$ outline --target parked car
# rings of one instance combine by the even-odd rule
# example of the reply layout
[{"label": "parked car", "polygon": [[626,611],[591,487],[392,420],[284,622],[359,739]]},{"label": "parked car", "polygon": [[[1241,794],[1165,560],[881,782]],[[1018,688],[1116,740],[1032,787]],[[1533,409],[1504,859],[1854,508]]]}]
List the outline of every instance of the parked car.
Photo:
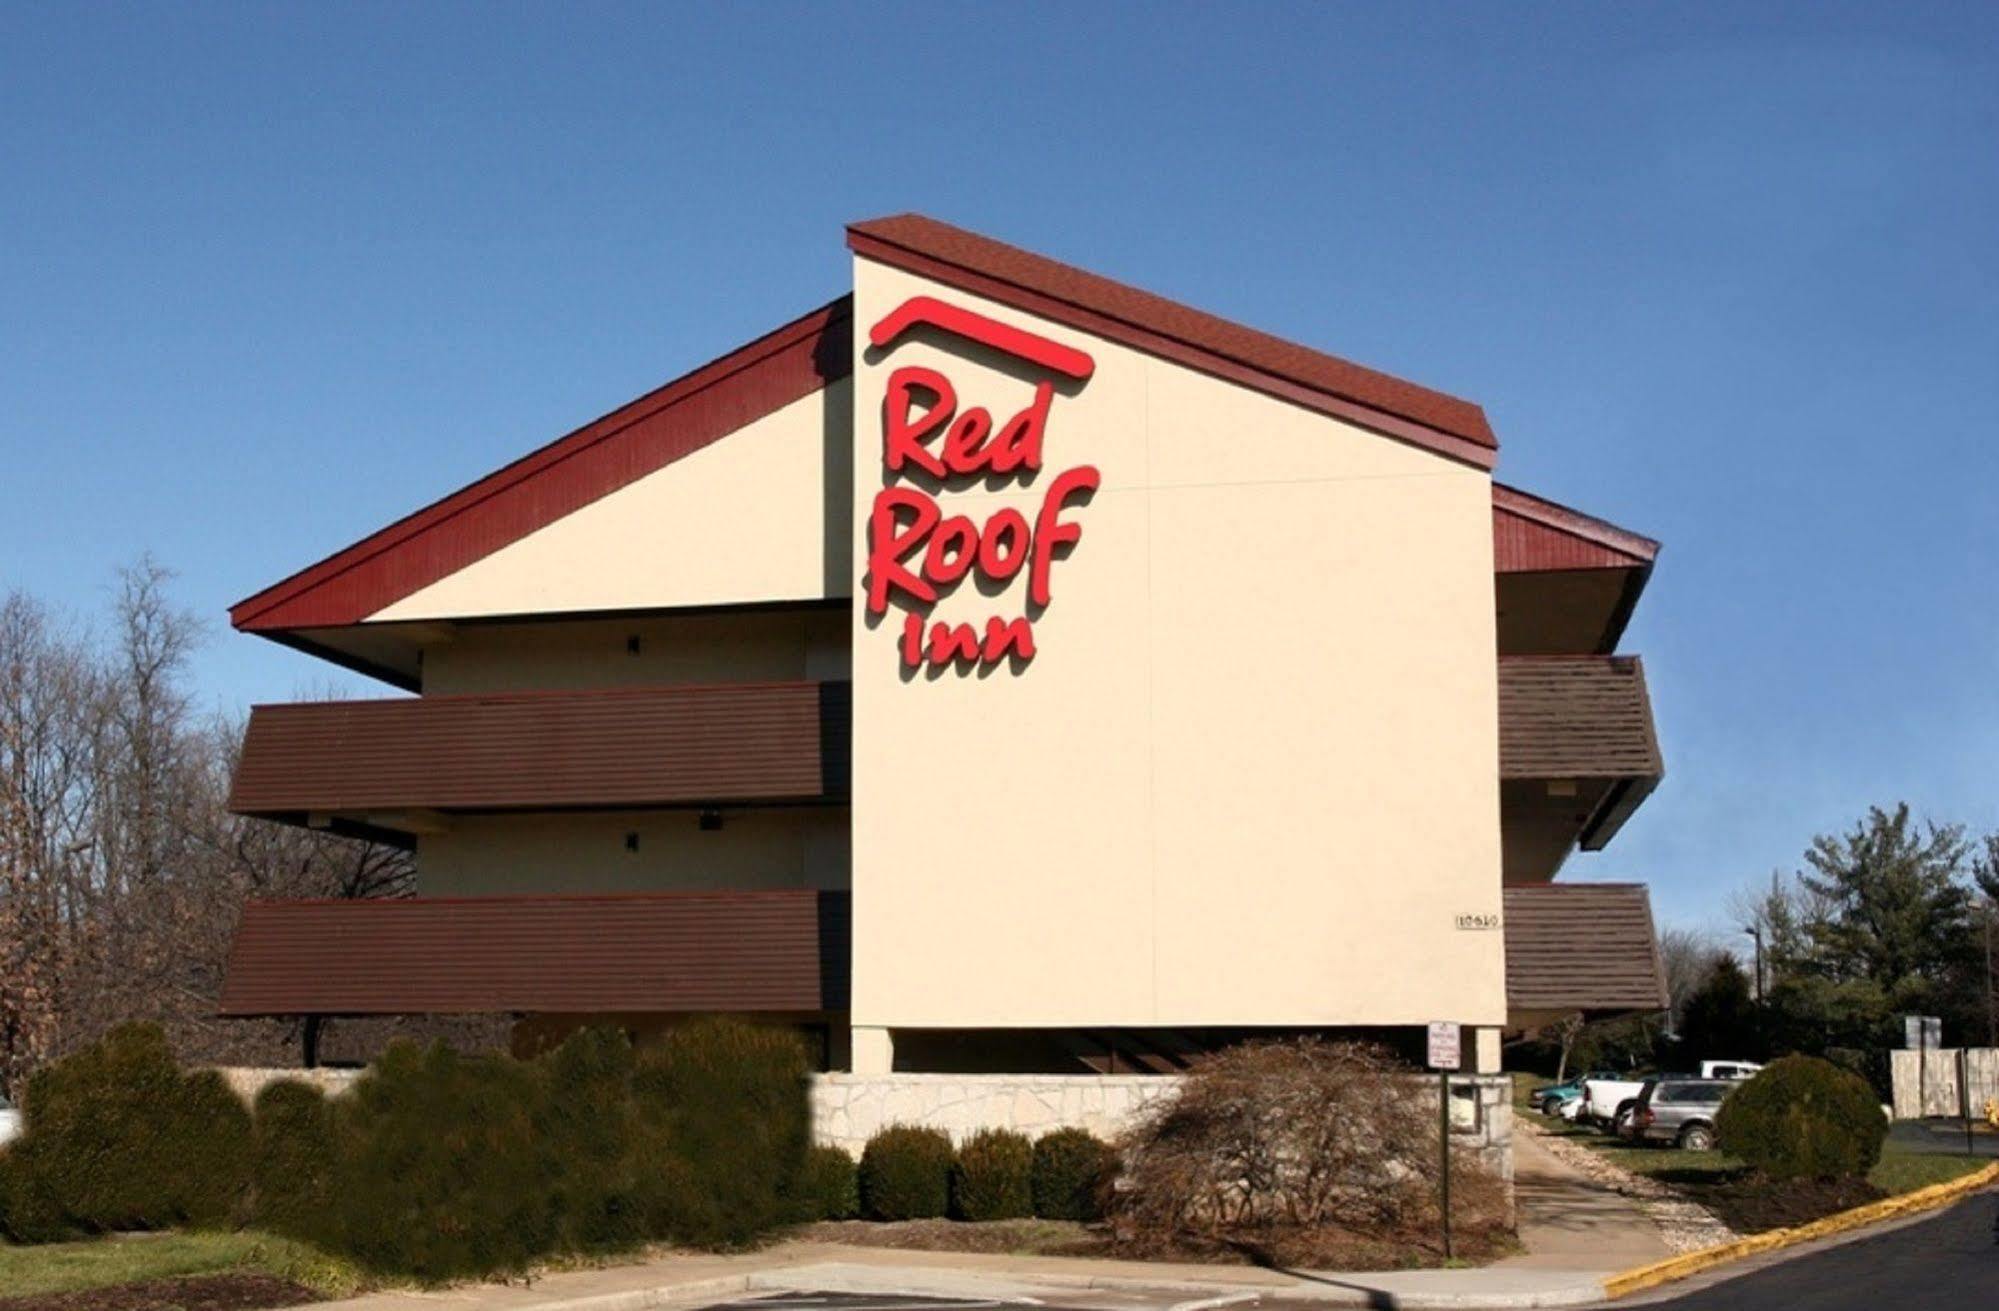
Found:
[{"label": "parked car", "polygon": [[1530,1103],[1545,1115],[1552,1116],[1557,1114],[1562,1103],[1580,1096],[1583,1082],[1590,1078],[1607,1079],[1616,1077],[1612,1071],[1596,1071],[1585,1074],[1579,1074],[1565,1081],[1533,1089],[1530,1095]]},{"label": "parked car", "polygon": [[1630,1114],[1630,1136],[1639,1143],[1670,1144],[1686,1150],[1712,1151],[1716,1145],[1715,1115],[1722,1102],[1744,1080],[1726,1079],[1661,1078],[1647,1082]]},{"label": "parked car", "polygon": [[1762,1067],[1755,1063],[1737,1060],[1702,1061],[1698,1072],[1661,1073],[1641,1076],[1616,1077],[1600,1080],[1593,1077],[1585,1082],[1580,1117],[1609,1127],[1613,1132],[1625,1137],[1631,1113],[1647,1081],[1674,1079],[1683,1080],[1720,1079],[1737,1083],[1754,1076]]},{"label": "parked car", "polygon": [[1594,1122],[1620,1133],[1647,1082],[1659,1078],[1692,1078],[1697,1076],[1681,1074],[1677,1075],[1650,1075],[1616,1076],[1609,1078],[1590,1078],[1584,1083],[1578,1119]]},{"label": "parked car", "polygon": [[21,1114],[4,1095],[0,1095],[0,1145],[4,1145],[19,1135],[22,1130],[22,1119]]}]

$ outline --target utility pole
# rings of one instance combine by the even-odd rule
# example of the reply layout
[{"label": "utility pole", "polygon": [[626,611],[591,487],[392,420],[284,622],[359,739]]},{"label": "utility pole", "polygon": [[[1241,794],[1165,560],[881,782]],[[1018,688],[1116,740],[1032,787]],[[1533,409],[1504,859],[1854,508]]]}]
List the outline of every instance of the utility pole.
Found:
[{"label": "utility pole", "polygon": [[1988,1023],[1988,1048],[1999,1048],[1999,1008],[1995,1008],[1994,941],[1994,925],[1995,913],[1999,913],[1999,899],[1988,898],[1985,904],[1984,929],[1986,1006]]},{"label": "utility pole", "polygon": [[1754,973],[1755,999],[1760,1012],[1765,996],[1764,971],[1763,932],[1759,925],[1746,925],[1742,931],[1752,938],[1754,943]]}]

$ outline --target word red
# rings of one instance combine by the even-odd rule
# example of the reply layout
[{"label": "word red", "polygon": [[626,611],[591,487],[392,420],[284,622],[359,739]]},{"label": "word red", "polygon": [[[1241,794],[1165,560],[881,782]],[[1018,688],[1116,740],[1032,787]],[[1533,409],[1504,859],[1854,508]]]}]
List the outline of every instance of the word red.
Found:
[{"label": "word red", "polygon": [[[925,623],[923,610],[969,576],[996,585],[1006,585],[1026,570],[1028,603],[1038,609],[1051,603],[1050,576],[1057,552],[1080,541],[1082,527],[1062,516],[1072,500],[1093,493],[1101,483],[1097,468],[1079,464],[1051,478],[1032,522],[1018,509],[1001,507],[981,523],[966,515],[946,514],[936,496],[920,487],[892,484],[877,492],[870,515],[866,605],[869,613],[881,617],[893,600],[906,610],[899,652],[904,667],[991,666],[1007,659],[1032,660],[1036,647],[1030,618],[987,619],[982,633],[971,624]],[[899,479],[921,474],[945,487],[954,479],[1023,477],[1041,471],[1053,383],[1041,381],[1027,406],[998,426],[984,406],[962,408],[951,380],[934,369],[908,365],[891,373],[882,402],[884,466]],[[922,322],[1072,378],[1087,378],[1094,367],[1089,355],[927,297],[915,297],[884,318],[869,335],[879,347]]]}]

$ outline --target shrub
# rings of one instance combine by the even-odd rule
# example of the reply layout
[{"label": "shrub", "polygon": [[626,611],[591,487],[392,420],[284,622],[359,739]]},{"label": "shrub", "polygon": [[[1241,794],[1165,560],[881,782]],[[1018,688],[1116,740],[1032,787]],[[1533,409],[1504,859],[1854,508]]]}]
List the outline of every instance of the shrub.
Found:
[{"label": "shrub", "polygon": [[627,1036],[614,1029],[583,1029],[569,1035],[562,1043],[539,1059],[542,1080],[537,1131],[558,1172],[551,1181],[550,1201],[561,1245],[579,1251],[613,1250],[641,1243],[650,1235],[648,1166],[658,1151],[657,1133],[643,1137],[633,1093],[634,1054]]},{"label": "shrub", "polygon": [[252,1152],[252,1117],[240,1098],[214,1070],[202,1070],[182,1076],[174,1099],[166,1111],[161,1130],[175,1163],[174,1209],[180,1221],[198,1228],[233,1227],[246,1218],[246,1196],[251,1180]]},{"label": "shrub", "polygon": [[948,1135],[939,1130],[898,1124],[878,1131],[867,1143],[860,1164],[858,1181],[862,1213],[871,1220],[888,1221],[935,1218],[947,1215],[954,1152]]},{"label": "shrub", "polygon": [[552,1158],[536,1133],[539,1087],[533,1066],[501,1056],[462,1057],[438,1043],[426,1049],[397,1042],[333,1109],[340,1152],[334,1178],[329,1237],[337,1249],[370,1271],[431,1281],[517,1271],[553,1247]]},{"label": "shrub", "polygon": [[266,1085],[258,1094],[253,1109],[251,1143],[253,1213],[259,1225],[274,1232],[310,1241],[324,1238],[336,1159],[332,1112],[319,1089],[302,1082],[283,1080]]},{"label": "shrub", "polygon": [[[1315,1252],[1345,1236],[1423,1242],[1437,1217],[1436,1086],[1405,1077],[1402,1067],[1375,1049],[1355,1044],[1306,1040],[1247,1043],[1197,1061],[1175,1096],[1155,1102],[1134,1126],[1124,1145],[1125,1170],[1111,1209],[1117,1241],[1137,1251],[1198,1247],[1254,1251],[1281,1262],[1313,1263]],[[1452,1178],[1454,1229],[1471,1247],[1497,1236],[1506,1226],[1504,1187],[1473,1152],[1455,1152]]]},{"label": "shrub", "polygon": [[1045,1135],[1034,1144],[1031,1168],[1031,1187],[1033,1215],[1050,1220],[1093,1221],[1101,1218],[1103,1196],[1116,1158],[1110,1146],[1082,1129],[1064,1128]]},{"label": "shrub", "polygon": [[727,1020],[702,1019],[674,1027],[657,1046],[640,1051],[633,1080],[638,1113],[654,1143],[659,1172],[652,1195],[659,1235],[698,1247],[742,1246],[787,1219],[811,1139],[806,1052],[794,1033]]},{"label": "shrub", "polygon": [[1865,1175],[1879,1159],[1888,1125],[1872,1090],[1863,1078],[1814,1057],[1788,1056],[1772,1063],[1727,1098],[1716,1117],[1722,1147],[1774,1179],[1836,1179]]},{"label": "shrub", "polygon": [[248,1181],[248,1116],[240,1102],[213,1071],[182,1075],[158,1026],[128,1024],[30,1077],[24,1101],[26,1131],[15,1152],[13,1191],[25,1213],[43,1218],[21,1222],[27,1228],[50,1232],[63,1227],[92,1231],[147,1229],[183,1223],[201,1226],[225,1225],[237,1217]]},{"label": "shrub", "polygon": [[969,1221],[987,1221],[1028,1217],[1033,1211],[1030,1179],[1034,1148],[1029,1139],[1014,1130],[985,1129],[972,1136],[958,1149],[951,1176],[951,1210],[957,1218]]},{"label": "shrub", "polygon": [[798,1185],[796,1215],[803,1221],[851,1219],[859,1213],[858,1173],[855,1161],[844,1149],[816,1145],[809,1150]]},{"label": "shrub", "polygon": [[18,1140],[10,1149],[0,1151],[0,1237],[24,1244],[62,1241],[77,1236],[77,1231],[48,1190],[43,1174],[32,1162],[32,1147]]}]

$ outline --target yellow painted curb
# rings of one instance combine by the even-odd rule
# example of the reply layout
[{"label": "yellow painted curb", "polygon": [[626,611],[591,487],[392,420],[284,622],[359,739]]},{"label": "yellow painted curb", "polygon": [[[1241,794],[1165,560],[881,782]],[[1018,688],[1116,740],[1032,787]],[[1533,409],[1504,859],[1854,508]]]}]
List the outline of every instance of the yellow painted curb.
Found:
[{"label": "yellow painted curb", "polygon": [[1799,1226],[1769,1231],[1739,1240],[1684,1254],[1608,1277],[1604,1282],[1605,1294],[1612,1299],[1683,1278],[1742,1258],[1818,1239],[1890,1218],[1936,1208],[1999,1181],[1999,1161],[1967,1175],[1841,1212]]}]

